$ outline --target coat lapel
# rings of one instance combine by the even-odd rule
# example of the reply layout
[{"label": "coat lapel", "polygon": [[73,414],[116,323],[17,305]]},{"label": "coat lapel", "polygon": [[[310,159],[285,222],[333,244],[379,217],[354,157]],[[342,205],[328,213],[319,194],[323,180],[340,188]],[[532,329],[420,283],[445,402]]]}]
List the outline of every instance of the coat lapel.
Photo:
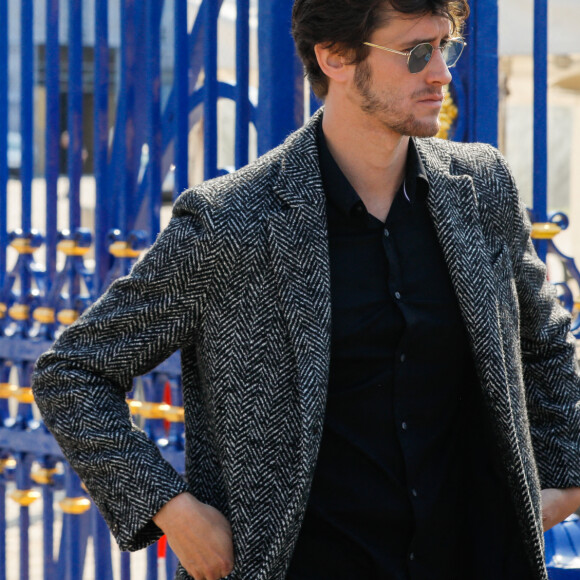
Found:
[{"label": "coat lapel", "polygon": [[268,245],[278,288],[279,300],[296,361],[296,384],[302,422],[301,456],[300,465],[304,472],[302,481],[309,482],[315,463],[323,425],[328,379],[330,352],[330,272],[328,248],[325,197],[318,167],[315,124],[319,114],[305,128],[292,136],[286,144],[275,187],[276,203],[268,218]]},{"label": "coat lapel", "polygon": [[505,400],[507,384],[501,334],[497,312],[497,302],[490,251],[483,232],[478,209],[478,202],[473,180],[470,175],[455,175],[451,173],[451,159],[442,148],[428,148],[422,140],[417,140],[417,146],[427,171],[430,186],[428,204],[436,232],[441,245],[465,324],[470,337],[476,365],[484,393],[488,395],[492,403]]}]

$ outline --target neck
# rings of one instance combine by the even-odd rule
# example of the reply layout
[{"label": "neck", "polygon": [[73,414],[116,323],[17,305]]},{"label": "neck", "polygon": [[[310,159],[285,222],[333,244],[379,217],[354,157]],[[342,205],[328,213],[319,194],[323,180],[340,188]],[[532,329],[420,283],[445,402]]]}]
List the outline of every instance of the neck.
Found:
[{"label": "neck", "polygon": [[378,123],[368,115],[362,113],[353,118],[344,109],[340,110],[327,101],[323,118],[323,129],[330,152],[342,171],[361,198],[370,213],[379,219],[385,220],[396,193],[404,179],[409,137],[397,134]]}]

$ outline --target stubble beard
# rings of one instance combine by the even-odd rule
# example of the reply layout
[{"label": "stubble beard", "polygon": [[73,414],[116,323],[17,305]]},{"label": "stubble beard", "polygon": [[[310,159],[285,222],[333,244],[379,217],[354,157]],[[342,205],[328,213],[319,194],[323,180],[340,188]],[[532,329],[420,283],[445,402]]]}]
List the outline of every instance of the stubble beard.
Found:
[{"label": "stubble beard", "polygon": [[394,98],[388,99],[385,95],[381,96],[374,92],[371,86],[372,75],[368,62],[364,61],[357,65],[354,77],[354,83],[360,97],[360,104],[362,111],[373,117],[388,129],[404,136],[425,137],[432,137],[438,133],[440,126],[438,117],[431,122],[418,120],[412,112],[405,114],[403,101]]}]

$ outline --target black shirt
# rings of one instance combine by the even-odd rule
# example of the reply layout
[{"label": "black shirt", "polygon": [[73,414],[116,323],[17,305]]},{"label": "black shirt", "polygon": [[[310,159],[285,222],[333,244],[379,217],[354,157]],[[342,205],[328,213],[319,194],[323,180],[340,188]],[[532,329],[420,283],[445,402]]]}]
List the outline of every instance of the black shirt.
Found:
[{"label": "black shirt", "polygon": [[321,129],[319,133],[320,163],[327,203],[331,274],[332,327],[330,377],[324,431],[307,510],[288,576],[292,580],[335,580],[359,578],[430,580],[464,578],[468,557],[465,490],[471,489],[467,461],[467,421],[476,395],[476,378],[469,344],[444,259],[427,208],[428,181],[412,139],[409,147],[406,176],[384,223],[371,215],[330,154]]}]

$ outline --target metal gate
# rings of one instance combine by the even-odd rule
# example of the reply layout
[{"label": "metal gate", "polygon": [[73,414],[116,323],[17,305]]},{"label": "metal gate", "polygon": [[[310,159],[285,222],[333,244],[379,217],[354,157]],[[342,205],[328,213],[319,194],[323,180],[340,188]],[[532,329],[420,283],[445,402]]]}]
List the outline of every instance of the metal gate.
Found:
[{"label": "metal gate", "polygon": [[[289,32],[291,1],[281,0],[0,0],[0,580],[18,568],[20,580],[30,579],[30,509],[42,505],[43,578],[81,579],[88,545],[95,553],[92,577],[131,579],[131,561],[128,553],[112,558],[109,532],[35,410],[29,379],[35,359],[117,276],[124,275],[161,229],[163,206],[192,183],[194,167],[200,178],[211,178],[240,167],[281,142],[318,105],[306,87]],[[498,142],[498,96],[497,75],[497,0],[475,0],[467,30],[468,46],[451,89],[452,100],[446,111],[450,136],[456,140]],[[129,404],[134,416],[177,469],[183,473],[183,415],[178,354],[137,382]],[[533,210],[540,253],[559,252],[550,237],[566,223],[562,215],[548,219],[546,199],[546,0],[536,0],[536,187]],[[163,544],[148,548],[145,576],[149,580],[163,576],[160,561],[170,578],[177,562]],[[19,552],[16,558],[7,545],[6,501],[19,504]],[[564,284],[561,292],[567,307],[573,308],[574,293]],[[229,162],[219,161],[224,141],[230,137]],[[10,75],[16,59],[20,64],[16,84]],[[580,281],[572,259],[568,261],[569,272]],[[62,519],[62,532],[55,538],[55,527]]]}]

